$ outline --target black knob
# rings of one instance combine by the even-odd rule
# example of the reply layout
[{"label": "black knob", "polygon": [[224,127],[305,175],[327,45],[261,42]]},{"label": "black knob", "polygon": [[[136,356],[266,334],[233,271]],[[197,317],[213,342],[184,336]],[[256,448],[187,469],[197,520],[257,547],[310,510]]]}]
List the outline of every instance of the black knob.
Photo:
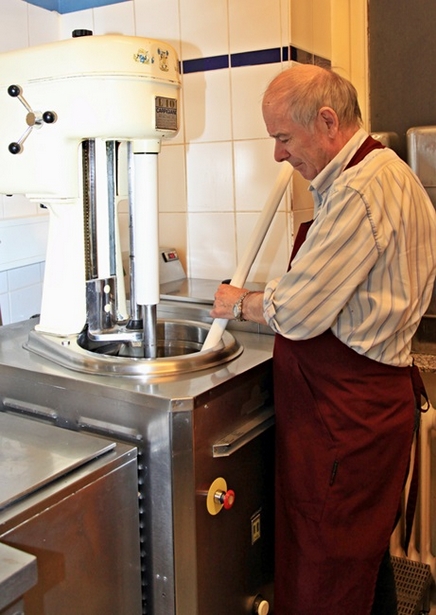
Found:
[{"label": "black knob", "polygon": [[42,118],[45,123],[50,124],[55,122],[57,118],[56,114],[54,112],[50,111],[47,111],[43,113]]},{"label": "black knob", "polygon": [[72,37],[75,38],[86,36],[92,36],[93,34],[94,33],[90,30],[84,29],[74,29],[72,33]]},{"label": "black knob", "polygon": [[128,330],[137,330],[142,328],[143,324],[142,320],[140,320],[130,319],[127,324],[126,327]]},{"label": "black knob", "polygon": [[21,94],[21,90],[20,86],[14,85],[10,85],[8,88],[8,94],[12,97],[17,97]]},{"label": "black knob", "polygon": [[15,142],[13,142],[9,144],[8,148],[9,152],[13,154],[17,154],[21,152],[22,151],[22,147],[19,143]]}]

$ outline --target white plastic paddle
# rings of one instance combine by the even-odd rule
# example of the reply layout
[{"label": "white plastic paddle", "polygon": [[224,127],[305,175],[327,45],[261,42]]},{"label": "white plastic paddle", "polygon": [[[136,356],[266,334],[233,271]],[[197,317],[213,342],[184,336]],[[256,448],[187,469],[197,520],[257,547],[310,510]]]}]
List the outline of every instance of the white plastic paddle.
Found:
[{"label": "white plastic paddle", "polygon": [[[260,248],[273,219],[284,193],[293,173],[293,167],[288,163],[284,162],[270,194],[266,202],[255,227],[249,242],[230,282],[232,286],[243,287],[247,278],[248,274]],[[223,333],[228,323],[227,319],[216,318],[212,323],[211,327],[201,350],[207,350],[213,348],[221,339]]]}]

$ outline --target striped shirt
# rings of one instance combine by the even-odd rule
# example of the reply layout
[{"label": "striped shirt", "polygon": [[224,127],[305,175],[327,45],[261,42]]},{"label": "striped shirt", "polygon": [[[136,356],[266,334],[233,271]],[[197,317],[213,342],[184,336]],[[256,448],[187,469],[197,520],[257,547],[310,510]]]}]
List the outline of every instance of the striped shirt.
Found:
[{"label": "striped shirt", "polygon": [[264,315],[270,328],[293,341],[315,337],[330,328],[335,336],[357,352],[379,362],[405,367],[411,363],[411,340],[431,299],[436,269],[436,213],[428,196],[418,179],[406,163],[388,148],[373,150],[357,165],[345,170],[346,165],[369,134],[361,128],[333,160],[319,173],[310,186],[314,199],[314,221],[303,244],[292,261],[292,269],[283,276],[267,284],[264,296]]}]

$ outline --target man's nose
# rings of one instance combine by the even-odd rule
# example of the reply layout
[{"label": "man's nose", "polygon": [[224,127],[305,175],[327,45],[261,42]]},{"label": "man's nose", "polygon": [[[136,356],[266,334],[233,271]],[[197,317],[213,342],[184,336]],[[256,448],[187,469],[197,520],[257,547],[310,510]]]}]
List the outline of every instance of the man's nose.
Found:
[{"label": "man's nose", "polygon": [[274,158],[276,162],[281,162],[288,159],[289,155],[289,153],[286,149],[284,145],[279,141],[276,141],[275,144],[274,154]]}]

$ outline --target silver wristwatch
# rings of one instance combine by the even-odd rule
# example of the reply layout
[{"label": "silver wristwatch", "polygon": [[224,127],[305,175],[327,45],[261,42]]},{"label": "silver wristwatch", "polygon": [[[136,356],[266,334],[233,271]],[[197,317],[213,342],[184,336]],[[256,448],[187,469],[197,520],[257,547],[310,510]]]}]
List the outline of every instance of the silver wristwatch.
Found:
[{"label": "silver wristwatch", "polygon": [[241,296],[235,304],[234,303],[233,310],[233,316],[235,320],[240,321],[245,321],[245,320],[242,316],[242,307],[243,301],[250,291],[245,291]]}]

